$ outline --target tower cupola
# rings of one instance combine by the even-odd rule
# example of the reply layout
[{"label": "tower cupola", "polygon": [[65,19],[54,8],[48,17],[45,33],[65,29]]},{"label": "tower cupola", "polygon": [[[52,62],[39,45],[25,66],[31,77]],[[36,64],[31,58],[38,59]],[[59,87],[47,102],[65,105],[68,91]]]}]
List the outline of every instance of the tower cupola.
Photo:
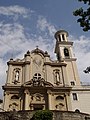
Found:
[{"label": "tower cupola", "polygon": [[68,41],[67,36],[68,38],[68,32],[64,30],[60,30],[55,33],[55,37],[58,42],[67,41]]}]

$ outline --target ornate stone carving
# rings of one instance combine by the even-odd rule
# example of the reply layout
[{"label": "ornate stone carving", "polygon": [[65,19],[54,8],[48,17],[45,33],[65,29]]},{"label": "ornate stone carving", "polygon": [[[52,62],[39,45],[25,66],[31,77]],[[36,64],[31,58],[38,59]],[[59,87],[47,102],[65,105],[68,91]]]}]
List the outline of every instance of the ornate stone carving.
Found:
[{"label": "ornate stone carving", "polygon": [[47,86],[51,87],[49,86],[53,87],[54,86],[50,83],[46,81],[42,78],[37,78],[39,79],[34,78],[33,79],[26,83],[25,85],[35,86],[33,87],[37,86],[41,86],[42,87]]}]

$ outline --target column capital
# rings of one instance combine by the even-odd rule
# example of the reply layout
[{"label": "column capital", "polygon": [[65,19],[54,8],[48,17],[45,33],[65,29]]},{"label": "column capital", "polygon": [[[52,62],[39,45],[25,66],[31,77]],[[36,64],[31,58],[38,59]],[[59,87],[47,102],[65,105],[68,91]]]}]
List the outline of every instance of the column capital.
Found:
[{"label": "column capital", "polygon": [[7,91],[3,93],[5,94],[3,95],[9,95],[9,92]]},{"label": "column capital", "polygon": [[30,93],[28,89],[27,88],[24,92],[25,94],[29,94]]},{"label": "column capital", "polygon": [[52,94],[52,91],[51,90],[47,90],[47,94],[50,95]]}]

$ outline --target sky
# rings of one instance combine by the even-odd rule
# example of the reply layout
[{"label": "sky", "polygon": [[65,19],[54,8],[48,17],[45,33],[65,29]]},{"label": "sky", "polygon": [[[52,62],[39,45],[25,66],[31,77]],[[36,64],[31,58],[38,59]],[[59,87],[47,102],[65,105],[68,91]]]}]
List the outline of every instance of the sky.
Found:
[{"label": "sky", "polygon": [[54,51],[55,47],[55,40],[54,36],[55,32],[61,29],[66,30],[69,34],[69,40],[74,42],[73,50],[77,59],[77,64],[81,82],[85,82],[89,83],[90,81],[90,74],[85,74],[83,71],[86,67],[90,65],[90,31],[88,32],[83,32],[82,28],[80,28],[79,24],[76,22],[77,18],[73,15],[73,11],[82,6],[82,7],[86,8],[87,7],[83,4],[78,2],[78,0],[0,0],[0,69],[1,67],[0,74],[0,99],[3,96],[2,85],[4,85],[6,81],[7,61],[11,60],[9,59],[11,58],[15,59],[20,58],[22,59],[24,55],[28,50],[30,51],[36,48],[37,45],[38,47],[44,51],[46,51],[47,50],[50,55],[52,59],[55,59],[55,55]]}]

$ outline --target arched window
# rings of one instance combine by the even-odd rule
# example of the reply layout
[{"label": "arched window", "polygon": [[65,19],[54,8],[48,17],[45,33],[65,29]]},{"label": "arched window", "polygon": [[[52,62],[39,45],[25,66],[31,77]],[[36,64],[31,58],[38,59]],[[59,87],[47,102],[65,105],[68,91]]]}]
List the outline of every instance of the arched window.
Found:
[{"label": "arched window", "polygon": [[59,33],[58,37],[59,41],[61,41],[61,37]]},{"label": "arched window", "polygon": [[16,95],[14,95],[10,98],[13,99],[18,99],[20,98]]},{"label": "arched window", "polygon": [[57,95],[56,100],[64,100],[64,97],[62,96],[58,96]]},{"label": "arched window", "polygon": [[64,48],[64,54],[66,58],[69,57],[69,52],[68,48]]},{"label": "arched window", "polygon": [[76,109],[75,112],[80,113],[80,110],[78,109]]},{"label": "arched window", "polygon": [[65,37],[63,33],[62,36],[63,41],[65,41]]},{"label": "arched window", "polygon": [[78,100],[77,94],[76,93],[72,93],[73,99],[74,100]]},{"label": "arched window", "polygon": [[73,81],[71,81],[71,85],[74,86],[75,86],[75,82]]},{"label": "arched window", "polygon": [[58,51],[57,56],[57,60],[60,61],[60,55]]}]

